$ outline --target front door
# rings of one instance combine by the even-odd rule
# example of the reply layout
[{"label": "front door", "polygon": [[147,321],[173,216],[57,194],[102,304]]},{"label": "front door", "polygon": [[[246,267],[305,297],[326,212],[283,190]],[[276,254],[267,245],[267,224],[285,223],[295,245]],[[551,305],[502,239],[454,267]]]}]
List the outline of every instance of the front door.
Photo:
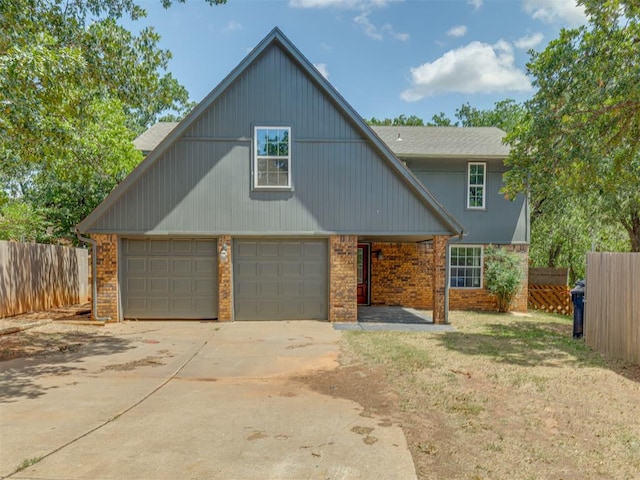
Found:
[{"label": "front door", "polygon": [[366,244],[358,244],[357,251],[357,303],[367,305],[369,304],[369,276],[370,254],[370,245]]}]

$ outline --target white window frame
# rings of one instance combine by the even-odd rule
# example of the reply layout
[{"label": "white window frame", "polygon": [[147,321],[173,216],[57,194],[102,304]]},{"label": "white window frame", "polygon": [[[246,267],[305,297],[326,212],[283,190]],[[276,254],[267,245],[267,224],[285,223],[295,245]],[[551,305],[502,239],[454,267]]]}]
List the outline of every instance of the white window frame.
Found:
[{"label": "white window frame", "polygon": [[[292,186],[292,177],[291,166],[292,149],[291,126],[274,126],[256,125],[254,126],[253,143],[253,188],[257,190],[291,190]],[[258,150],[258,132],[264,130],[286,130],[288,134],[288,154],[285,156],[279,156],[259,155]],[[259,160],[264,158],[274,159],[286,159],[288,168],[287,171],[287,185],[259,185],[259,170],[258,166]]]},{"label": "white window frame", "polygon": [[[478,210],[486,210],[486,195],[487,173],[487,162],[468,162],[467,175],[467,189],[466,193],[467,199],[467,209]],[[481,184],[471,183],[471,166],[477,166],[480,165],[483,167],[483,183]],[[471,205],[471,187],[482,187],[482,206],[475,206]]]},{"label": "white window frame", "polygon": [[[449,254],[448,269],[449,278],[448,282],[451,289],[483,289],[484,269],[484,245],[463,244],[449,245]],[[453,249],[458,249],[460,248],[476,248],[480,250],[480,255],[479,266],[471,265],[452,265],[453,261]],[[457,275],[454,277],[453,272],[453,268],[473,268],[471,269],[479,268],[479,278],[480,282],[478,286],[454,285],[452,283],[453,278],[472,278],[474,277],[461,276]]]}]

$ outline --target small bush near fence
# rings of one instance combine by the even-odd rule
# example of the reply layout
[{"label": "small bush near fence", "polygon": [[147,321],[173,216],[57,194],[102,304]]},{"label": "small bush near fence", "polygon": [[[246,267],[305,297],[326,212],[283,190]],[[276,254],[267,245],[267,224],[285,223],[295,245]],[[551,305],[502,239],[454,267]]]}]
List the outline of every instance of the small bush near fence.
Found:
[{"label": "small bush near fence", "polygon": [[44,310],[54,307],[87,302],[88,290],[88,273],[87,250],[59,246],[0,241],[0,317],[11,316],[31,311]]}]

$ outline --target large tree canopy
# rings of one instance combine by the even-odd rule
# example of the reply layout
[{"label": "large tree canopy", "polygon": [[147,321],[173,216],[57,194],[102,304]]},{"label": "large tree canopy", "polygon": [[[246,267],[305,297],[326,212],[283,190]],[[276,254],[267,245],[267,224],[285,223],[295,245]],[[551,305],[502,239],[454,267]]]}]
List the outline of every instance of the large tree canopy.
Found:
[{"label": "large tree canopy", "polygon": [[[562,30],[558,39],[551,42],[542,53],[533,53],[528,68],[538,92],[526,103],[527,115],[507,139],[513,150],[507,163],[512,167],[506,175],[507,194],[526,191],[536,203],[548,201],[550,192],[559,192],[567,196],[579,196],[586,207],[590,209],[589,218],[596,222],[623,227],[627,234],[633,251],[640,251],[640,10],[637,2],[617,0],[582,0],[590,19],[589,24],[578,29]],[[587,230],[596,231],[599,225],[587,225]]]},{"label": "large tree canopy", "polygon": [[[144,28],[136,35],[117,23],[122,18],[138,19],[147,13],[133,0],[13,0],[0,2],[0,186],[4,199],[0,207],[0,220],[9,225],[7,218],[24,218],[29,225],[48,226],[47,230],[53,239],[71,235],[69,229],[89,213],[141,158],[131,145],[132,139],[168,111],[180,115],[192,107],[187,92],[167,70],[171,53],[158,47],[159,35],[151,28]],[[6,228],[0,231],[0,237],[13,238]],[[171,0],[159,0],[166,8],[172,4]],[[28,237],[43,239],[44,231]],[[225,3],[226,0],[206,0],[211,4]]]}]

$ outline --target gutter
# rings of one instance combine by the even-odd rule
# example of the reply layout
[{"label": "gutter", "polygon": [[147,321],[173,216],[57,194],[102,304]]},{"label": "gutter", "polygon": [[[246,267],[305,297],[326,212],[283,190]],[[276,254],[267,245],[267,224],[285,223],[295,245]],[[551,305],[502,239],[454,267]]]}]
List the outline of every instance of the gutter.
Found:
[{"label": "gutter", "polygon": [[96,240],[82,236],[78,228],[74,229],[77,237],[81,242],[90,244],[92,247],[92,309],[94,321],[103,324],[112,319],[110,317],[99,317],[97,313],[97,244]]}]

